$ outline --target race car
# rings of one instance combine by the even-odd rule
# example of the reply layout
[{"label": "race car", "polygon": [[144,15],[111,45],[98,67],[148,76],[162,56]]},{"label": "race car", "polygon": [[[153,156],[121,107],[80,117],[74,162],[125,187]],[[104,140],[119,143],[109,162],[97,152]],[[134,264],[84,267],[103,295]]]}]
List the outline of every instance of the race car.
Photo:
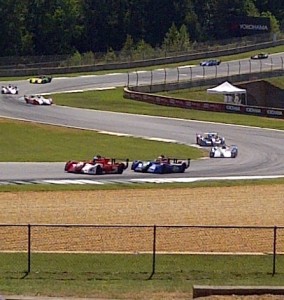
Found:
[{"label": "race car", "polygon": [[208,133],[200,134],[196,134],[196,144],[200,145],[201,146],[214,146],[225,145],[225,139],[224,137],[220,137],[218,133],[216,132],[210,132]]},{"label": "race car", "polygon": [[35,84],[43,84],[50,83],[52,81],[52,77],[51,76],[41,75],[42,76],[34,77],[29,79],[29,82]]},{"label": "race car", "polygon": [[208,60],[200,62],[200,66],[216,66],[220,65],[221,61],[222,60],[213,59],[209,59],[211,60]]},{"label": "race car", "polygon": [[163,157],[159,157],[158,159],[151,161],[147,161],[137,160],[133,161],[132,165],[131,166],[131,170],[136,171],[134,172],[153,173],[161,174],[172,173],[184,173],[187,168],[189,168],[190,164],[190,160],[189,158],[185,160],[183,159],[167,158]]},{"label": "race car", "polygon": [[25,95],[24,98],[27,104],[38,105],[52,105],[53,103],[53,102],[52,98],[45,98],[44,96],[40,95]]},{"label": "race car", "polygon": [[71,160],[67,162],[66,163],[64,169],[65,171],[69,173],[88,174],[92,175],[113,174],[122,174],[124,170],[128,168],[128,164],[129,160],[127,159],[123,162],[117,162],[116,159],[103,157],[102,157],[88,161],[75,161]]},{"label": "race car", "polygon": [[18,94],[18,87],[10,84],[7,86],[2,86],[1,93],[4,94],[14,94],[12,95]]},{"label": "race car", "polygon": [[261,53],[251,56],[251,59],[267,59],[268,58],[268,54],[266,53]]},{"label": "race car", "polygon": [[236,158],[238,154],[238,147],[235,145],[228,146],[224,145],[222,146],[216,146],[211,148],[209,156],[211,157],[209,158]]}]

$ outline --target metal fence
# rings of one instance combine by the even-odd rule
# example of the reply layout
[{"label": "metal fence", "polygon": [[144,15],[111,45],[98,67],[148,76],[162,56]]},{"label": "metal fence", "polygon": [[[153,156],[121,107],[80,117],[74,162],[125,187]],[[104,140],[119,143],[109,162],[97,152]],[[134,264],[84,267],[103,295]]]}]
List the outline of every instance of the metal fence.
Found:
[{"label": "metal fence", "polygon": [[[155,274],[159,263],[158,258],[163,255],[225,255],[231,255],[235,257],[242,255],[260,256],[263,260],[271,259],[270,268],[263,271],[275,275],[280,267],[277,263],[278,259],[284,252],[284,227],[270,226],[191,226],[179,225],[175,226],[141,225],[78,225],[74,224],[58,225],[39,224],[13,225],[1,224],[0,229],[0,273],[10,272],[35,273],[39,270],[43,272],[77,272],[69,269],[73,261],[81,258],[73,254],[86,254],[90,257],[97,257],[90,263],[82,260],[80,264],[86,272],[98,271],[100,263],[97,255],[113,254],[131,257],[135,259],[142,255],[147,255],[146,263],[142,265],[137,264],[134,271],[143,273],[148,272],[150,278]],[[108,272],[115,273],[117,265],[108,266]],[[47,262],[39,258],[44,254],[50,255]],[[58,258],[61,262],[59,271],[57,262]],[[280,273],[284,273],[283,266]]]},{"label": "metal fence", "polygon": [[[191,83],[194,81],[198,83],[198,86],[202,85],[211,84],[208,80],[213,79],[222,78],[222,80],[226,79],[234,82],[238,82],[274,76],[283,76],[284,66],[284,56],[276,56],[263,60],[257,60],[245,59],[234,62],[221,62],[221,64],[217,66],[206,67],[198,66],[185,66],[146,71],[133,71],[128,73],[127,84],[126,82],[127,87],[132,87],[147,86],[151,88],[146,91],[149,91],[157,92],[171,89],[171,87],[166,85],[175,83],[179,86],[175,88],[186,88],[191,86],[191,84],[187,84],[183,87],[180,83]],[[154,89],[154,85],[162,84],[159,90],[159,85]]]}]

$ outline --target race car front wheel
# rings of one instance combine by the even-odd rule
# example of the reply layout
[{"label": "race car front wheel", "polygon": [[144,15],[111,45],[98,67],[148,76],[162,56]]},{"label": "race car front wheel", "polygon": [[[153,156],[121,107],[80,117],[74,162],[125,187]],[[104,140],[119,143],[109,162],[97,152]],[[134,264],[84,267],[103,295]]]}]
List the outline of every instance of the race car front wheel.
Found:
[{"label": "race car front wheel", "polygon": [[103,170],[101,166],[99,164],[96,169],[96,175],[102,175],[103,174]]},{"label": "race car front wheel", "polygon": [[118,174],[122,174],[124,169],[125,169],[125,165],[123,163],[118,166],[118,171],[117,172]]}]

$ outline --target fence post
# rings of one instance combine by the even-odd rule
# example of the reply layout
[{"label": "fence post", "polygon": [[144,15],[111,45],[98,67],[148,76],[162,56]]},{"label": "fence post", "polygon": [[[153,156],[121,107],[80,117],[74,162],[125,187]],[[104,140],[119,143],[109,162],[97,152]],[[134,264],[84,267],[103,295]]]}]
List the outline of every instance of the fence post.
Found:
[{"label": "fence post", "polygon": [[136,87],[137,87],[139,82],[138,77],[138,71],[136,71]]},{"label": "fence post", "polygon": [[156,258],[156,225],[154,225],[153,230],[153,246],[152,261],[152,272],[149,278],[148,278],[149,280],[152,279],[153,275],[155,274]]},{"label": "fence post", "polygon": [[27,273],[29,274],[31,271],[31,226],[32,225],[28,224],[28,264]]},{"label": "fence post", "polygon": [[273,268],[272,275],[273,277],[276,273],[276,250],[277,234],[277,226],[274,226],[273,233],[274,231],[273,244]]}]

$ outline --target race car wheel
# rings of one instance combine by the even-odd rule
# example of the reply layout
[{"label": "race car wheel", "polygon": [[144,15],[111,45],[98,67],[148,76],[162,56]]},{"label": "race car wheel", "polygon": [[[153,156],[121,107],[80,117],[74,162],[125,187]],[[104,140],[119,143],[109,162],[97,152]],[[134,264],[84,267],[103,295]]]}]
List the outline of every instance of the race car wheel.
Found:
[{"label": "race car wheel", "polygon": [[102,175],[103,174],[103,170],[101,166],[99,164],[96,169],[96,175]]},{"label": "race car wheel", "polygon": [[186,169],[186,165],[184,162],[181,167],[181,173],[184,173]]},{"label": "race car wheel", "polygon": [[64,169],[66,171],[68,171],[71,161],[67,161],[69,162],[66,162]]},{"label": "race car wheel", "polygon": [[210,152],[210,158],[213,158],[214,157],[214,153],[212,152]]},{"label": "race car wheel", "polygon": [[166,166],[164,163],[162,166],[161,164],[161,168],[160,172],[161,174],[165,174],[166,172]]},{"label": "race car wheel", "polygon": [[117,171],[118,174],[122,174],[125,167],[123,163],[119,165]]}]

